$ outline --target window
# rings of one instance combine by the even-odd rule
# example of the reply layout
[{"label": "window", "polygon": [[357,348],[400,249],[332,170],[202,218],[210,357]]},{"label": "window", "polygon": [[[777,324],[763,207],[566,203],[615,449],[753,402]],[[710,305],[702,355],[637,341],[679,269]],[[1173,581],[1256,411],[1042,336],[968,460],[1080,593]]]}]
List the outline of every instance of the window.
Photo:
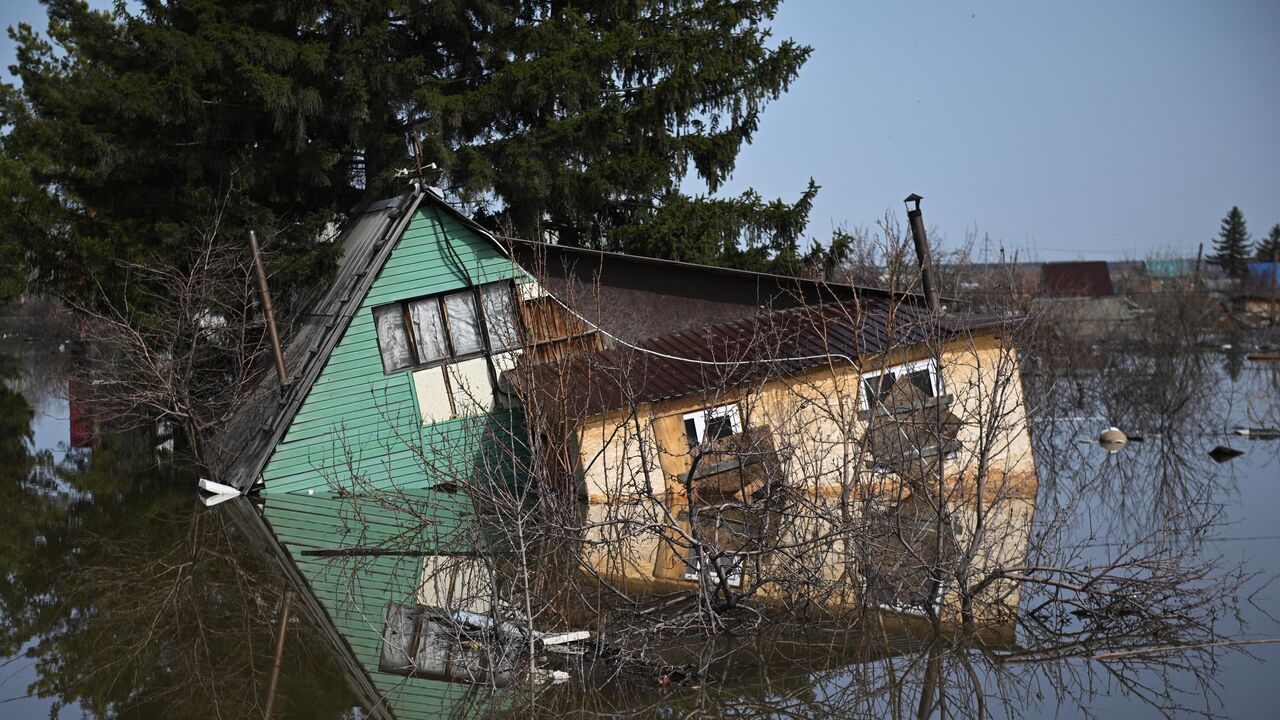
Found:
[{"label": "window", "polygon": [[869,606],[903,613],[924,614],[930,605],[936,610],[940,607],[944,591],[944,582],[935,581],[939,568],[948,564],[939,561],[937,549],[941,546],[944,558],[952,557],[955,539],[948,523],[939,520],[934,509],[925,503],[908,500],[893,508],[881,507],[872,508],[866,517],[866,540],[868,544],[868,564],[863,570],[863,587]]},{"label": "window", "polygon": [[518,324],[510,282],[496,282],[473,289],[380,306],[373,310],[377,338],[385,373],[465,358],[488,352],[499,352],[517,345]]},{"label": "window", "polygon": [[[743,560],[743,555],[725,555],[718,560],[718,564],[723,571],[728,587],[740,587],[742,579],[741,575]],[[701,562],[695,557],[685,561],[687,566],[683,577],[687,580],[699,581],[701,572]],[[714,572],[708,572],[708,579],[713,584],[719,584],[719,574]]]},{"label": "window", "polygon": [[490,349],[495,352],[509,349],[517,345],[519,341],[515,307],[511,287],[504,283],[495,283],[482,286],[481,293],[484,309],[486,327]]},{"label": "window", "polygon": [[686,433],[690,447],[694,447],[742,432],[741,420],[738,406],[734,404],[689,413],[683,416]]},{"label": "window", "polygon": [[398,305],[375,308],[374,312],[375,322],[384,369],[384,372],[391,372],[409,367],[413,364],[413,358],[404,324],[402,308]]},{"label": "window", "polygon": [[869,410],[888,396],[897,383],[904,382],[914,387],[926,397],[937,397],[940,393],[940,385],[936,364],[932,359],[895,366],[881,371],[870,372],[862,374],[863,410]]}]

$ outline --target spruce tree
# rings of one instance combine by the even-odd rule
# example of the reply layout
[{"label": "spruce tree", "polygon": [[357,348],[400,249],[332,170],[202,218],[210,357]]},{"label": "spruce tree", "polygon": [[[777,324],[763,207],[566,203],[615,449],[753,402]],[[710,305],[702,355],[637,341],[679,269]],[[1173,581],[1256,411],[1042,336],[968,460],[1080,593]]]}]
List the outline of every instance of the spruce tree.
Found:
[{"label": "spruce tree", "polygon": [[1267,237],[1259,242],[1256,251],[1256,260],[1266,262],[1280,261],[1280,224],[1276,224],[1271,229]]},{"label": "spruce tree", "polygon": [[1247,265],[1250,254],[1250,240],[1243,215],[1238,207],[1233,206],[1221,223],[1218,239],[1214,241],[1215,259],[1227,274],[1236,279],[1243,279],[1247,274]]},{"label": "spruce tree", "polygon": [[[50,20],[47,34],[22,25],[11,33],[17,43],[19,87],[0,87],[0,142],[6,162],[0,182],[15,208],[0,215],[1,237],[21,244],[48,283],[123,292],[117,260],[179,255],[217,211],[222,237],[239,244],[250,227],[271,240],[282,293],[313,286],[331,265],[334,248],[316,240],[326,224],[359,200],[402,191],[397,171],[435,162],[442,174],[433,180],[492,225],[535,239],[553,232],[562,242],[744,266],[795,267],[798,235],[815,188],[806,189],[797,203],[764,200],[751,192],[739,198],[685,197],[679,187],[692,172],[713,195],[732,172],[738,153],[754,134],[764,107],[784,92],[809,54],[809,48],[771,38],[769,25],[781,0],[608,0],[587,3],[558,0],[354,0],[338,4],[312,0],[145,0],[95,12],[78,0],[44,0]],[[421,140],[421,158],[410,156],[414,138]],[[671,232],[677,220],[691,231]]]}]

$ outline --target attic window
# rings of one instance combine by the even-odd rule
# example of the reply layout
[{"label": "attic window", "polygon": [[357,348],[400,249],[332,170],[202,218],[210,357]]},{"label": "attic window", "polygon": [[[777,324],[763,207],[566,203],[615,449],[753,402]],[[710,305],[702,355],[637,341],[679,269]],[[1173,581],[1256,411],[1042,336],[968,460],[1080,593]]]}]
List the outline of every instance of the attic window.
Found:
[{"label": "attic window", "polygon": [[381,306],[373,309],[377,339],[385,373],[391,373],[411,368],[429,366],[506,350],[518,344],[518,326],[510,282],[503,281],[461,291],[409,300]]},{"label": "attic window", "polygon": [[926,397],[937,397],[940,393],[940,383],[936,364],[932,359],[911,363],[906,363],[882,370],[862,374],[862,409],[868,410],[884,400],[898,383],[907,383],[912,386]]},{"label": "attic window", "polygon": [[732,404],[689,413],[683,416],[686,434],[690,447],[694,447],[740,433],[742,429],[740,413],[737,404]]}]

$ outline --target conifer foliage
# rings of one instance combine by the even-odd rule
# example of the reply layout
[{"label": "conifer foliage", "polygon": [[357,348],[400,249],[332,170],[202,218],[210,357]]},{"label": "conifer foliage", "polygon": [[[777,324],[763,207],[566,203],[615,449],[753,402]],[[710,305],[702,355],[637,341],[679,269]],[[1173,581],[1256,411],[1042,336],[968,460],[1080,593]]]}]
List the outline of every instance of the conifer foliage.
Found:
[{"label": "conifer foliage", "polygon": [[1239,208],[1234,205],[1221,222],[1218,239],[1214,241],[1215,259],[1227,274],[1236,279],[1242,279],[1247,275],[1251,244],[1244,217]]},{"label": "conifer foliage", "polygon": [[1280,224],[1276,224],[1271,229],[1267,237],[1259,242],[1256,251],[1256,260],[1264,262],[1275,262],[1280,261]]},{"label": "conifer foliage", "polygon": [[[15,203],[0,219],[6,242],[20,241],[46,280],[67,286],[92,280],[110,291],[114,260],[178,254],[217,207],[227,241],[241,242],[250,227],[271,240],[281,291],[312,285],[331,265],[333,248],[316,240],[331,219],[360,200],[399,192],[398,171],[436,164],[441,176],[428,178],[480,213],[485,221],[521,236],[717,263],[790,268],[815,186],[805,189],[797,203],[768,202],[752,193],[728,200],[685,196],[679,187],[692,176],[714,194],[732,173],[738,153],[757,130],[763,109],[794,81],[810,49],[771,37],[769,25],[781,0],[350,0],[346,2],[251,0],[142,0],[95,12],[78,0],[44,0],[50,20],[47,34],[24,26],[11,31],[18,46],[17,85],[0,87],[0,126],[5,128],[0,184]],[[422,156],[410,154],[416,137]]]}]

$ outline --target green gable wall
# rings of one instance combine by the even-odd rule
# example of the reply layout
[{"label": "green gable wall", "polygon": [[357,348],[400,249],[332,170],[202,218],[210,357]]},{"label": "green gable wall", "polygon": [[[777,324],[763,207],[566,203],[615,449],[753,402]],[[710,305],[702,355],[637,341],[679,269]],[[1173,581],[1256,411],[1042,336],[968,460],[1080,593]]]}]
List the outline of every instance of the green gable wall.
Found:
[{"label": "green gable wall", "polygon": [[[420,537],[412,544],[415,549],[456,544],[461,539],[448,537],[470,510],[465,495],[423,491],[403,493],[398,499],[413,512],[400,512],[367,500],[288,494],[266,497],[262,512],[276,538],[280,541],[383,698],[399,720],[481,715],[494,708],[495,697],[491,690],[473,685],[386,673],[379,670],[381,636],[389,603],[414,603],[423,561],[423,557],[317,557],[302,554],[307,550],[349,548],[405,549],[407,537]],[[422,520],[431,520],[435,523],[424,529]]]},{"label": "green gable wall", "polygon": [[[434,212],[429,199],[411,220],[264,469],[264,493],[321,492],[337,486],[349,489],[422,488],[446,479],[450,467],[461,471],[474,461],[482,428],[521,435],[519,413],[495,413],[480,421],[464,419],[422,427],[410,371],[383,375],[371,308],[385,303],[460,289],[476,284],[515,277],[522,273],[493,243],[450,214]],[[414,447],[423,448],[425,457],[420,457]]]}]

